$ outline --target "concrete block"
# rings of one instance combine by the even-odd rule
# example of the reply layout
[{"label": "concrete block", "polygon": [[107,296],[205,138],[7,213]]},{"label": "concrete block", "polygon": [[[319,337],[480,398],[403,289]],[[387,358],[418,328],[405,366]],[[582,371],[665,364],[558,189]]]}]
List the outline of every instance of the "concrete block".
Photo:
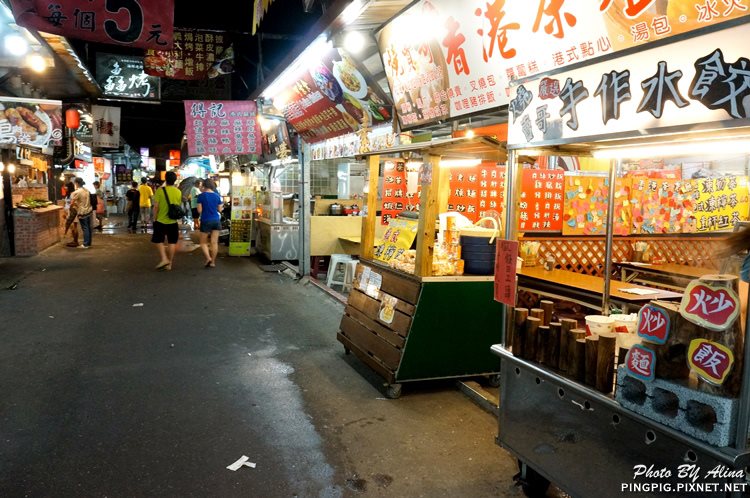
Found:
[{"label": "concrete block", "polygon": [[624,407],[655,421],[684,433],[690,436],[718,447],[728,446],[733,443],[738,411],[739,398],[728,398],[695,390],[679,382],[656,379],[650,382],[645,382],[628,375],[624,365],[618,368],[616,399]]}]

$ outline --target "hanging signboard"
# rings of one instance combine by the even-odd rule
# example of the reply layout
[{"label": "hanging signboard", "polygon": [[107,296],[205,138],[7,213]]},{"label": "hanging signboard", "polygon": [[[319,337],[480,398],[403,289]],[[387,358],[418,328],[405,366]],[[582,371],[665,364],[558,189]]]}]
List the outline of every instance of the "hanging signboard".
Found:
[{"label": "hanging signboard", "polygon": [[177,80],[167,79],[161,80],[161,101],[182,101],[187,99],[210,100],[226,100],[231,99],[231,75],[223,75],[209,80]]},{"label": "hanging signboard", "polygon": [[210,154],[243,154],[256,156],[261,153],[261,134],[257,119],[257,104],[253,101],[205,101],[187,100],[184,102],[188,148],[188,155],[195,156]]},{"label": "hanging signboard", "polygon": [[750,25],[745,24],[635,54],[514,87],[509,109],[509,144],[533,144],[571,140],[581,141],[598,136],[638,130],[650,130],[696,123],[719,123],[737,119],[746,119],[750,116],[743,100],[750,92],[747,85],[736,83],[744,77],[750,51],[744,42],[750,35]]},{"label": "hanging signboard", "polygon": [[21,99],[9,97],[0,97],[0,144],[12,144],[42,147],[58,146],[62,144],[62,102],[55,100]]},{"label": "hanging signboard", "polygon": [[262,162],[269,162],[277,159],[282,160],[287,159],[296,155],[296,147],[294,147],[290,138],[288,129],[285,121],[280,119],[265,119],[265,122],[261,125],[262,141]]},{"label": "hanging signboard", "polygon": [[[174,47],[170,50],[161,50],[151,49],[147,50],[144,60],[145,70],[147,74],[159,77],[183,80],[206,79],[233,72],[234,65],[233,51],[229,49],[232,41],[225,32],[176,28],[174,32]],[[219,67],[212,69],[215,64],[220,61]]]},{"label": "hanging signboard", "polygon": [[421,0],[386,25],[378,34],[378,44],[402,129],[408,128],[501,106],[508,103],[508,82],[571,64],[582,62],[619,50],[655,41],[720,22],[750,14],[744,1],[731,0],[717,1],[670,0],[665,8],[654,0],[536,0],[513,0],[490,2],[482,0]]},{"label": "hanging signboard", "polygon": [[516,306],[516,278],[517,262],[519,245],[518,241],[504,240],[497,239],[496,244],[496,250],[494,280],[494,297],[495,301],[511,306]]},{"label": "hanging signboard", "polygon": [[293,83],[274,96],[275,106],[281,106],[288,123],[297,131],[304,140],[310,143],[358,131],[365,121],[369,127],[391,121],[392,110],[386,97],[364,67],[347,54],[341,49],[330,49],[317,61],[306,65],[305,69],[291,79]]},{"label": "hanging signboard", "polygon": [[526,169],[522,171],[519,207],[519,221],[518,230],[522,232],[561,232],[562,226],[564,183],[564,170]]},{"label": "hanging signboard", "polygon": [[120,144],[120,125],[121,109],[117,107],[92,105],[93,123],[93,146],[103,148],[119,148]]},{"label": "hanging signboard", "polygon": [[68,0],[57,2],[52,2],[41,0],[11,0],[11,6],[17,24],[29,28],[66,37],[108,44],[145,48],[171,49],[174,23],[174,0],[162,0],[155,2],[112,0]]},{"label": "hanging signboard", "polygon": [[[312,144],[310,147],[312,160],[318,160],[333,159],[343,157],[352,157],[361,153],[361,148],[362,144],[361,129],[359,133],[351,133]],[[398,136],[393,131],[393,127],[389,124],[376,127],[367,131],[367,143],[370,152],[377,151],[392,147],[399,144]]]},{"label": "hanging signboard", "polygon": [[149,100],[160,100],[160,79],[145,73],[143,57],[137,56],[96,53],[96,80],[106,96],[128,99]]}]

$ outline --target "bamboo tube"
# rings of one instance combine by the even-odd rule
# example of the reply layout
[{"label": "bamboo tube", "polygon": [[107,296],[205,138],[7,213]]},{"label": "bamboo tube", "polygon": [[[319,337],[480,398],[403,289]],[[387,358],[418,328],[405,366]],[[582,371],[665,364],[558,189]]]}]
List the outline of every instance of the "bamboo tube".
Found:
[{"label": "bamboo tube", "polygon": [[568,346],[568,336],[570,330],[577,328],[577,321],[573,319],[564,319],[560,320],[561,326],[560,343],[558,368],[563,372],[567,372]]},{"label": "bamboo tube", "polygon": [[543,325],[548,326],[551,322],[554,309],[554,302],[547,300],[542,300],[540,303],[541,307],[544,311]]},{"label": "bamboo tube", "polygon": [[590,386],[595,387],[596,383],[597,360],[598,354],[598,336],[590,336],[586,338],[586,347],[585,354],[586,358],[585,365],[585,383]]},{"label": "bamboo tube", "polygon": [[537,348],[536,361],[541,364],[546,365],[548,364],[549,345],[550,337],[550,326],[540,325],[538,328],[538,337]]},{"label": "bamboo tube", "polygon": [[560,355],[560,344],[561,324],[558,322],[552,322],[550,325],[549,352],[547,356],[549,366],[556,369],[559,367]]},{"label": "bamboo tube", "polygon": [[538,318],[532,317],[528,317],[526,321],[524,351],[523,358],[532,361],[536,361],[536,351],[538,328],[542,321]]},{"label": "bamboo tube", "polygon": [[522,357],[522,352],[523,342],[520,342],[519,335],[522,335],[522,330],[525,326],[525,322],[528,315],[528,309],[524,308],[514,308],[514,325],[512,328],[508,343],[509,348],[513,351],[514,355],[518,357]]},{"label": "bamboo tube", "polygon": [[614,363],[614,353],[616,345],[616,337],[615,333],[603,333],[599,335],[597,354],[596,389],[606,394],[610,393],[613,387]]},{"label": "bamboo tube", "polygon": [[576,354],[576,341],[579,339],[585,339],[586,333],[585,329],[580,329],[576,328],[569,331],[568,334],[567,363],[567,372],[569,376],[576,377],[577,371],[573,369],[578,367],[574,357]]},{"label": "bamboo tube", "polygon": [[541,322],[544,318],[544,310],[541,308],[532,308],[530,311],[530,316],[535,318],[539,318]]},{"label": "bamboo tube", "polygon": [[577,339],[574,344],[574,348],[572,358],[572,365],[569,365],[570,375],[578,381],[583,383],[585,380],[586,348],[585,335],[584,338]]}]

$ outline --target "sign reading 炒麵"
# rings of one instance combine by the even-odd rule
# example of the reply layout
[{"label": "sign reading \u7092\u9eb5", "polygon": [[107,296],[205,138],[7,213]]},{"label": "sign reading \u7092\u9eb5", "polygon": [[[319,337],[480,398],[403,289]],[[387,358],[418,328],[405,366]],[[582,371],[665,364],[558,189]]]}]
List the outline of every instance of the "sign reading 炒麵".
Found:
[{"label": "sign reading \u7092\u9eb5", "polygon": [[546,142],[554,142],[645,130],[654,130],[695,123],[708,124],[748,118],[750,114],[743,102],[750,93],[750,87],[745,84],[750,53],[744,40],[750,35],[750,24],[738,26],[565,73],[540,80],[526,82],[514,88],[509,108],[509,144],[531,145]]},{"label": "sign reading \u7092\u9eb5", "polygon": [[172,49],[173,39],[174,0],[161,0],[157,2],[149,2],[130,0],[68,0],[52,2],[43,0],[10,0],[16,22],[22,26],[71,38],[103,43],[143,48]]},{"label": "sign reading \u7092\u9eb5", "polygon": [[102,88],[106,96],[131,99],[146,100],[160,100],[160,78],[145,74],[143,56],[137,56],[97,53],[96,58],[96,81]]},{"label": "sign reading \u7092\u9eb5", "polygon": [[671,0],[667,3],[647,0],[508,0],[491,2],[482,0],[421,0],[399,15],[378,33],[378,43],[401,126],[407,128],[480,111],[507,104],[509,99],[508,82],[552,70],[566,65],[584,62],[615,51],[655,41],[749,14],[746,0]]},{"label": "sign reading \u7092\u9eb5", "polygon": [[253,101],[206,101],[186,100],[184,104],[185,108],[186,130],[188,142],[188,155],[195,156],[213,154],[219,155],[226,154],[234,154],[257,155],[261,154],[261,134],[257,119],[257,104]]}]

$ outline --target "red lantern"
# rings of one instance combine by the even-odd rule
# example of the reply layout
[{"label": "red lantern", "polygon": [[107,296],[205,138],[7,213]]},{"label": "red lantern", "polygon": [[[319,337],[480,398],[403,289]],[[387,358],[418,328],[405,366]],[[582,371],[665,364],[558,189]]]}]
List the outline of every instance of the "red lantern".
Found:
[{"label": "red lantern", "polygon": [[80,116],[77,110],[72,108],[66,110],[65,115],[66,127],[72,130],[77,130],[80,124]]}]

